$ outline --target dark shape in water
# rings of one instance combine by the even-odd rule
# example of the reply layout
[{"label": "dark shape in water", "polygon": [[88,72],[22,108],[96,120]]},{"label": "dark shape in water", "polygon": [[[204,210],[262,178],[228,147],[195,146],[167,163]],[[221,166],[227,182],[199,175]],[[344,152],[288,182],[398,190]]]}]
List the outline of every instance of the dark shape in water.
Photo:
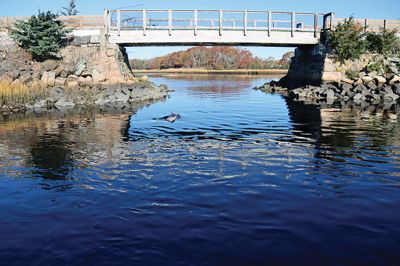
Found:
[{"label": "dark shape in water", "polygon": [[181,118],[181,115],[172,113],[170,115],[159,118],[156,119],[159,120],[163,120],[173,123],[177,120]]}]

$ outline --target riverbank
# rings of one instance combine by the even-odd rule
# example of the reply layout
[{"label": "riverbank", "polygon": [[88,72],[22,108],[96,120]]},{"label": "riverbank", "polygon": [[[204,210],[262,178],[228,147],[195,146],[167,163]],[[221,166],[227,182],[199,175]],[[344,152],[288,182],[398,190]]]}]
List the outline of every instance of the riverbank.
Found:
[{"label": "riverbank", "polygon": [[63,48],[60,52],[60,59],[56,59],[39,62],[33,61],[31,56],[27,52],[20,48],[8,36],[1,36],[0,41],[0,113],[8,113],[23,112],[29,110],[54,109],[70,109],[79,106],[122,106],[134,103],[148,103],[163,99],[168,95],[168,89],[165,85],[157,86],[149,81],[147,77],[135,77],[125,62],[126,55],[118,46],[109,44],[105,48],[100,46],[98,40],[91,41],[91,38],[86,38],[85,44],[76,44],[83,41],[75,38],[75,43]]},{"label": "riverbank", "polygon": [[214,74],[235,75],[275,75],[273,74],[281,75],[285,74],[289,71],[286,69],[242,69],[220,70],[195,69],[194,69],[181,68],[177,69],[161,69],[139,70],[132,70],[133,73],[150,73],[173,74]]}]

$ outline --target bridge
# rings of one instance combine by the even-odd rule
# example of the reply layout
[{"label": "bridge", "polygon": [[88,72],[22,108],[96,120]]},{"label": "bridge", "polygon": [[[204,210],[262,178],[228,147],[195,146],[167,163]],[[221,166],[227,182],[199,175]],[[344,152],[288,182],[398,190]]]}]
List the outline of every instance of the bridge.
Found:
[{"label": "bridge", "polygon": [[[74,35],[100,35],[100,30],[104,30],[109,42],[123,46],[148,46],[177,45],[189,46],[200,45],[229,45],[252,46],[291,46],[295,47],[319,44],[321,37],[321,33],[332,29],[344,19],[336,18],[334,13],[311,13],[297,12],[236,10],[111,10],[106,9],[103,15],[67,16],[60,17],[66,26],[75,30]],[[400,20],[386,20],[356,19],[355,21],[361,26],[365,27],[366,31],[378,31],[382,28],[389,29],[400,29]],[[0,32],[19,19],[28,19],[25,17],[0,17]]]},{"label": "bridge", "polygon": [[306,13],[261,11],[215,10],[105,10],[104,16],[105,20],[105,26],[109,42],[125,46],[170,45],[229,45],[252,46],[294,46],[319,44],[321,32],[331,28],[333,24],[334,14]]}]

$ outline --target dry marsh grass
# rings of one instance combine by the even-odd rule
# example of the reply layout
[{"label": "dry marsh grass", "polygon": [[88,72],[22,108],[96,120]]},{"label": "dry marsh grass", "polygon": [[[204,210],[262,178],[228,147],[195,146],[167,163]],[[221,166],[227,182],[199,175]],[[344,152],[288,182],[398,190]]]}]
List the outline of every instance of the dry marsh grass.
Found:
[{"label": "dry marsh grass", "polygon": [[42,86],[38,85],[31,86],[29,87],[23,84],[10,84],[6,82],[0,82],[0,107],[5,106],[13,107],[30,103],[31,104],[40,100],[45,99],[48,95],[47,89]]}]

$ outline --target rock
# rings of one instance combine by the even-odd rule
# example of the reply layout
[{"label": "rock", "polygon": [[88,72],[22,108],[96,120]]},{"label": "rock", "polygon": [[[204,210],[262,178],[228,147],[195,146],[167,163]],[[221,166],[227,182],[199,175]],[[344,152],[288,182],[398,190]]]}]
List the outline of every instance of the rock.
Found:
[{"label": "rock", "polygon": [[343,74],[340,72],[323,72],[323,74],[321,80],[326,82],[339,81],[343,79]]},{"label": "rock", "polygon": [[58,61],[52,60],[48,60],[44,62],[41,65],[41,69],[43,69],[48,72],[51,72],[57,69],[60,64],[60,62]]},{"label": "rock", "polygon": [[399,74],[398,68],[397,67],[393,65],[389,65],[388,68],[391,72],[397,75]]},{"label": "rock", "polygon": [[390,79],[389,84],[392,85],[396,83],[399,83],[400,81],[400,76],[395,75]]},{"label": "rock", "polygon": [[358,78],[355,82],[354,80],[354,84],[363,84],[363,80],[360,78]]},{"label": "rock", "polygon": [[11,70],[7,72],[6,71],[6,75],[14,80],[18,78],[20,74],[20,72],[18,70],[14,69],[15,70]]},{"label": "rock", "polygon": [[49,86],[54,86],[55,84],[55,72],[47,72],[47,71],[42,74],[41,81]]},{"label": "rock", "polygon": [[149,80],[148,76],[144,75],[140,77],[139,76],[139,81],[143,81],[141,82],[145,81],[148,81]]},{"label": "rock", "polygon": [[117,92],[119,93],[115,93],[114,96],[117,102],[128,102],[129,98],[130,98],[130,94],[128,94],[128,95],[121,92]]},{"label": "rock", "polygon": [[76,76],[80,76],[86,68],[87,62],[86,64],[86,60],[82,59],[76,64],[76,65],[74,69],[74,73]]},{"label": "rock", "polygon": [[393,85],[392,88],[394,92],[395,93],[399,95],[400,95],[400,83],[397,83]]},{"label": "rock", "polygon": [[64,93],[64,89],[60,87],[53,87],[49,89],[49,96],[54,99],[59,100],[62,96]]},{"label": "rock", "polygon": [[375,79],[378,84],[385,84],[387,81],[385,77],[381,76],[376,76]]},{"label": "rock", "polygon": [[56,77],[59,77],[61,74],[65,69],[66,68],[62,65],[59,65],[54,71],[56,75]]},{"label": "rock", "polygon": [[325,94],[327,99],[335,99],[336,97],[335,98],[335,94],[334,90],[330,89],[326,90]]},{"label": "rock", "polygon": [[32,77],[31,75],[32,71],[22,71],[21,70],[20,75],[18,79],[20,83],[25,84],[31,81],[32,81]]},{"label": "rock", "polygon": [[354,95],[353,100],[355,101],[362,100],[360,99],[364,96],[360,93],[358,93]]},{"label": "rock", "polygon": [[92,73],[93,82],[95,83],[104,82],[106,80],[105,76],[95,69],[93,69],[91,75]]},{"label": "rock", "polygon": [[73,107],[76,105],[71,101],[67,100],[63,97],[61,98],[55,103],[55,107],[58,109],[63,109],[71,107]]},{"label": "rock", "polygon": [[364,72],[360,72],[358,75],[359,78],[362,78],[366,76],[367,74]]},{"label": "rock", "polygon": [[91,76],[86,76],[88,77],[79,77],[78,79],[78,83],[82,85],[87,85],[92,83],[92,79]]},{"label": "rock", "polygon": [[384,95],[383,98],[385,102],[397,101],[395,100],[399,99],[400,96],[396,94],[392,93],[388,93]]},{"label": "rock", "polygon": [[379,74],[375,71],[373,71],[369,73],[369,76],[373,78],[374,78]]},{"label": "rock", "polygon": [[90,43],[93,44],[99,44],[100,42],[100,36],[98,35],[91,35],[90,38]]},{"label": "rock", "polygon": [[111,57],[115,56],[116,52],[116,50],[112,48],[108,48],[106,51],[106,55],[109,57]]},{"label": "rock", "polygon": [[132,89],[126,86],[122,86],[121,90],[122,92],[123,93],[127,95],[130,95]]},{"label": "rock", "polygon": [[364,84],[367,84],[374,80],[371,76],[365,76],[361,78]]},{"label": "rock", "polygon": [[366,84],[366,87],[370,89],[370,90],[374,90],[378,88],[378,86],[374,83],[376,82],[371,81],[370,82]]},{"label": "rock", "polygon": [[348,84],[353,84],[353,80],[352,80],[348,78],[343,78],[341,81]]},{"label": "rock", "polygon": [[66,85],[69,87],[77,87],[79,85],[78,82],[78,77],[75,75],[69,75],[67,79]]},{"label": "rock", "polygon": [[81,74],[80,76],[82,77],[86,77],[85,78],[89,76],[91,77],[92,73],[92,71],[86,68]]},{"label": "rock", "polygon": [[102,91],[102,95],[103,94],[106,96],[110,96],[114,94],[115,92],[115,88],[109,87]]},{"label": "rock", "polygon": [[70,88],[74,87],[78,87],[79,85],[78,81],[67,81],[67,87],[72,87]]},{"label": "rock", "polygon": [[63,78],[59,77],[55,79],[55,86],[65,86],[66,84],[66,78]]},{"label": "rock", "polygon": [[74,44],[76,45],[80,45],[89,44],[90,42],[91,36],[75,36],[74,40]]},{"label": "rock", "polygon": [[45,100],[41,100],[39,101],[35,103],[34,102],[33,108],[36,109],[43,109],[47,107],[47,101]]},{"label": "rock", "polygon": [[390,57],[388,58],[387,59],[387,60],[393,63],[400,63],[400,58],[394,57]]}]

